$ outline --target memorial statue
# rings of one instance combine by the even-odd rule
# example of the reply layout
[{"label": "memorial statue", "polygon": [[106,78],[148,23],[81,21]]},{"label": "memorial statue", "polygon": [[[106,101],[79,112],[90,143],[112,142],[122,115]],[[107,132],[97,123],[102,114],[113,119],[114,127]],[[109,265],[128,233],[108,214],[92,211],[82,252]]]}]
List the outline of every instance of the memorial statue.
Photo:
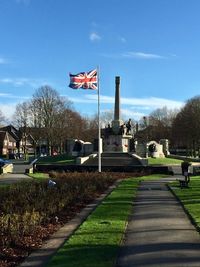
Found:
[{"label": "memorial statue", "polygon": [[131,134],[131,126],[132,128],[131,124],[131,120],[130,118],[126,124],[126,134]]}]

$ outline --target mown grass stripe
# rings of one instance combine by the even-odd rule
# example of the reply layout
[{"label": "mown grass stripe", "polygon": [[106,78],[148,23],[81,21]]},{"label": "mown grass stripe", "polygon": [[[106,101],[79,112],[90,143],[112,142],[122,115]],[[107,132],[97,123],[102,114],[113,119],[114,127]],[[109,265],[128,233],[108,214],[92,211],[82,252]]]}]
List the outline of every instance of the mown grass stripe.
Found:
[{"label": "mown grass stripe", "polygon": [[171,183],[170,184],[171,189],[173,192],[181,202],[185,209],[189,215],[193,223],[194,223],[198,230],[200,229],[200,176],[194,176],[196,177],[191,177],[191,180],[189,184],[189,188],[181,189],[178,181]]},{"label": "mown grass stripe", "polygon": [[47,266],[50,267],[57,267],[55,266],[64,267],[64,266],[71,267],[111,267],[115,262],[120,244],[123,236],[127,221],[129,215],[132,207],[133,199],[135,196],[139,180],[135,178],[123,180],[120,184],[87,219],[76,232],[64,245],[52,259]]},{"label": "mown grass stripe", "polygon": [[171,165],[176,164],[180,165],[182,161],[182,160],[171,158],[150,158],[152,157],[148,158],[148,164],[151,165]]}]

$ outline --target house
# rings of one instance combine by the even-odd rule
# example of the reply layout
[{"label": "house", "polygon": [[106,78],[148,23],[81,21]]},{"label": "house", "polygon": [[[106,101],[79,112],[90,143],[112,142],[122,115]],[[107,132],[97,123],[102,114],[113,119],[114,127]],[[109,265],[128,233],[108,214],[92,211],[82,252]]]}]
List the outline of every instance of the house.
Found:
[{"label": "house", "polygon": [[14,139],[16,143],[16,148],[13,150],[19,155],[23,154],[42,155],[42,156],[50,154],[55,155],[61,151],[62,150],[63,151],[61,147],[60,141],[59,139],[58,141],[56,136],[53,144],[49,142],[48,142],[46,130],[45,128],[25,127],[21,127],[17,129],[12,125],[7,125],[9,126],[1,127],[0,130],[6,132]]},{"label": "house", "polygon": [[25,127],[20,127],[18,133],[18,135],[20,139],[20,144],[19,151],[22,153],[30,154],[34,154],[35,150],[35,141],[31,133],[30,134],[30,129],[32,128],[28,127],[24,128]]},{"label": "house", "polygon": [[9,126],[2,127],[1,126],[0,131],[4,131],[9,133],[14,139],[16,143],[17,150],[19,150],[16,152],[19,152],[20,144],[20,138],[19,131],[12,125],[7,125]]},{"label": "house", "polygon": [[[17,154],[23,153],[21,154],[28,153],[34,153],[34,141],[33,137],[29,134],[24,132],[22,127],[18,130],[12,125],[7,125],[9,126],[2,127],[1,126],[0,131],[6,133],[9,140],[10,140],[9,144],[11,145],[11,143],[15,144],[14,146],[10,146],[8,150],[4,149],[4,153],[2,154],[0,150],[0,155],[7,155],[14,154],[19,153]],[[3,145],[4,140],[4,136],[3,133],[0,137],[0,141]]]},{"label": "house", "polygon": [[9,132],[0,130],[0,155],[3,156],[8,156],[9,154],[13,154],[17,152],[16,140],[15,140]]}]

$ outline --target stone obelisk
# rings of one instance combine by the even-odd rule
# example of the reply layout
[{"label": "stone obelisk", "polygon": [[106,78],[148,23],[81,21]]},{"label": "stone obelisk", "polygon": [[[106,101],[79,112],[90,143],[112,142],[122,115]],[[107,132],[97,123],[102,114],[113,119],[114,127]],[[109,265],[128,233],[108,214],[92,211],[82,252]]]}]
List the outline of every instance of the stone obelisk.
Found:
[{"label": "stone obelisk", "polygon": [[103,151],[106,152],[115,152],[119,153],[126,152],[126,153],[130,151],[130,139],[132,139],[132,135],[128,135],[123,122],[120,117],[120,77],[118,76],[116,77],[115,78],[115,99],[114,114],[114,118],[112,122],[112,127],[106,128],[105,127],[103,142]]},{"label": "stone obelisk", "polygon": [[120,78],[121,77],[117,76],[115,78],[115,103],[114,116],[114,120],[112,122],[112,127],[113,131],[115,134],[119,134],[120,128],[120,127],[123,123],[123,122],[120,118]]},{"label": "stone obelisk", "polygon": [[120,117],[120,77],[118,76],[116,77],[115,78],[115,87],[116,85],[115,92],[115,104],[114,115],[114,119],[115,121],[119,121]]}]

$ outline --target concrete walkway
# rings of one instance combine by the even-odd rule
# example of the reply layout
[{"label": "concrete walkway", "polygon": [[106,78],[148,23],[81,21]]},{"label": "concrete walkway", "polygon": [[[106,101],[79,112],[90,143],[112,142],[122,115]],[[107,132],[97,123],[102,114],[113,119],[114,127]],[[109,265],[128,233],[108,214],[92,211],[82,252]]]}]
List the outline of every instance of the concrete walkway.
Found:
[{"label": "concrete walkway", "polygon": [[26,174],[25,175],[25,170],[32,167],[32,164],[25,163],[21,160],[12,160],[9,162],[13,163],[13,171],[12,173],[8,173],[2,174],[0,176],[0,184],[10,184],[22,181],[28,180],[32,180],[32,178]]},{"label": "concrete walkway", "polygon": [[28,180],[32,180],[33,179],[29,176],[25,174],[18,174],[12,173],[8,173],[6,174],[1,174],[0,177],[0,184],[10,184],[22,181]]},{"label": "concrete walkway", "polygon": [[131,217],[126,231],[124,244],[120,252],[116,267],[179,267],[191,267],[196,266],[200,267],[200,236],[199,234],[191,223],[180,204],[168,189],[164,183],[168,180],[172,180],[178,178],[178,175],[173,178],[167,179],[163,179],[159,181],[150,181],[142,182],[139,189]]}]

